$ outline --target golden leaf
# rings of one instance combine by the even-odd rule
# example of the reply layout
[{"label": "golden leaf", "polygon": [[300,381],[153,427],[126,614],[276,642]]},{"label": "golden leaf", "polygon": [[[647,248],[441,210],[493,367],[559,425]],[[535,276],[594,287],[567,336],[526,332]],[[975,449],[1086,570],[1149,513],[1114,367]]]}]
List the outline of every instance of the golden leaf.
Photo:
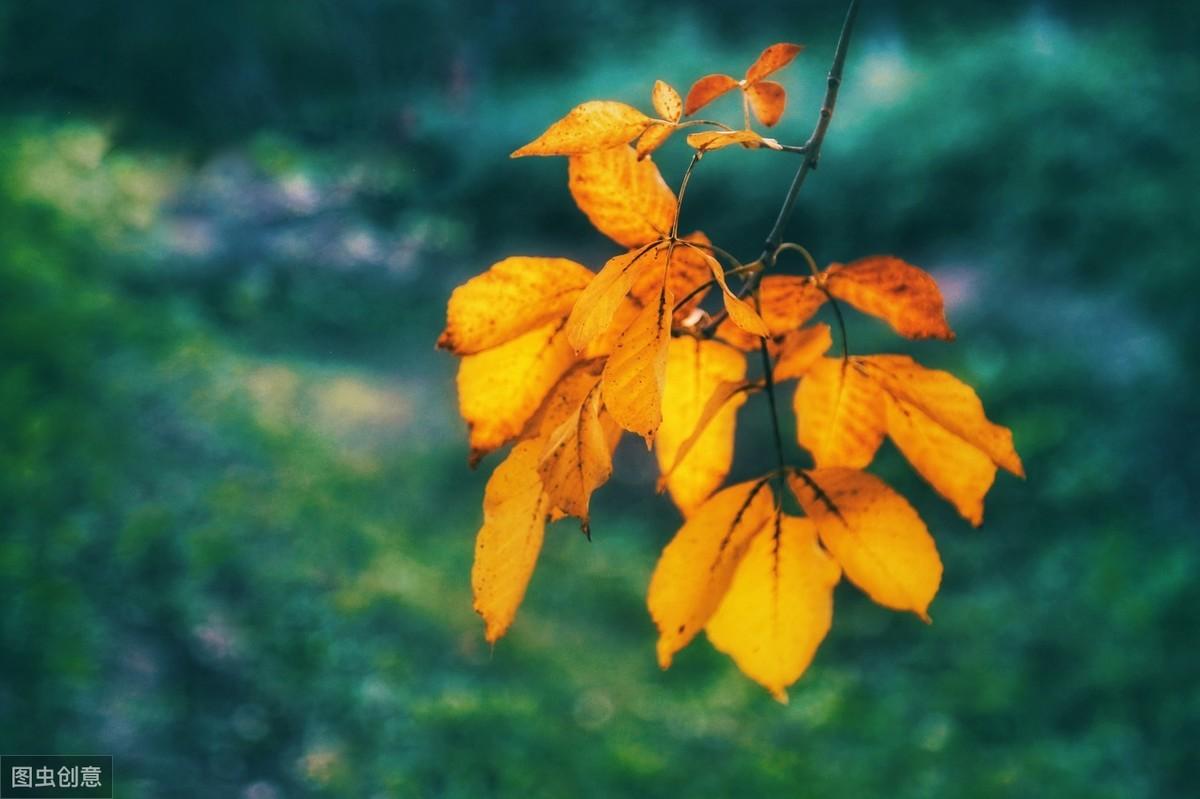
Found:
[{"label": "golden leaf", "polygon": [[749,85],[745,88],[745,93],[752,111],[758,120],[768,127],[772,127],[779,121],[783,114],[786,106],[786,91],[782,85],[773,81],[760,81]]},{"label": "golden leaf", "polygon": [[539,137],[512,153],[511,157],[564,155],[576,156],[616,147],[630,142],[650,124],[651,119],[627,104],[610,101],[589,101],[575,107],[565,117],[554,123]]},{"label": "golden leaf", "polygon": [[764,337],[769,335],[768,327],[764,321],[749,303],[737,297],[728,287],[722,267],[712,256],[705,256],[714,280],[716,280],[722,292],[726,311],[730,320],[740,329],[754,336]]},{"label": "golden leaf", "polygon": [[602,378],[603,402],[620,427],[642,436],[649,449],[662,420],[661,404],[666,375],[668,343],[670,339],[673,297],[664,285],[655,301],[646,305],[631,324],[620,336],[606,364]]},{"label": "golden leaf", "polygon": [[832,345],[832,338],[829,326],[821,323],[809,327],[785,333],[777,347],[777,355],[773,375],[776,382],[802,377],[817,360],[826,353]]},{"label": "golden leaf", "polygon": [[[746,361],[741,353],[719,342],[683,336],[671,340],[668,350],[666,381],[663,396],[663,420],[655,440],[656,456],[672,498],[686,518],[721,485],[729,471],[733,456],[737,409],[745,397],[745,392],[736,393],[737,401],[724,402],[708,419],[703,418],[708,402],[721,386],[727,384],[744,384]],[[681,455],[681,445],[691,437],[703,421],[704,427],[687,452]]]},{"label": "golden leaf", "polygon": [[885,427],[884,395],[878,383],[867,374],[857,358],[845,359],[820,358],[811,365],[801,381],[794,398],[799,443],[810,451],[817,467],[841,466],[861,469],[870,463],[883,440]]},{"label": "golden leaf", "polygon": [[776,139],[763,137],[754,131],[746,130],[736,130],[734,131],[707,131],[694,133],[687,136],[687,144],[702,154],[709,151],[721,149],[731,145],[738,144],[750,149],[764,147],[777,150],[782,148]]},{"label": "golden leaf", "polygon": [[549,436],[537,467],[546,493],[552,506],[566,514],[579,517],[585,534],[589,531],[588,505],[591,493],[609,479],[612,470],[611,450],[620,429],[601,410],[601,394],[598,381],[589,392],[574,413],[564,420]]},{"label": "golden leaf", "polygon": [[[827,298],[812,278],[786,275],[768,275],[763,278],[759,286],[759,311],[771,335],[775,337],[801,327],[818,311]],[[718,335],[730,344],[747,351],[759,349],[759,338],[745,333],[731,322],[720,325]]]},{"label": "golden leaf", "polygon": [[621,146],[569,158],[568,187],[577,205],[597,229],[621,245],[631,249],[665,237],[671,230],[677,210],[676,198],[651,159],[639,160],[633,148],[628,146]]},{"label": "golden leaf", "polygon": [[720,491],[697,509],[663,550],[651,579],[648,595],[648,607],[659,632],[657,651],[659,665],[664,669],[670,666],[674,653],[683,648],[708,622],[723,596],[752,536],[769,521],[773,512],[773,499],[765,479],[738,484]]},{"label": "golden leaf", "polygon": [[653,122],[638,139],[635,150],[637,159],[642,160],[657,150],[667,141],[677,128],[675,124],[667,124],[660,122]]},{"label": "golden leaf", "polygon": [[789,484],[805,512],[815,523],[822,543],[838,562],[848,578],[879,604],[897,610],[911,610],[924,620],[929,621],[927,610],[940,585],[942,565],[933,540],[922,520],[905,499],[877,477],[865,472],[844,468],[823,468],[789,475]]},{"label": "golden leaf", "polygon": [[730,76],[722,74],[710,74],[695,81],[689,90],[685,103],[684,111],[685,115],[691,115],[714,100],[718,97],[739,86],[739,82]]},{"label": "golden leaf", "polygon": [[714,647],[731,656],[742,672],[768,689],[778,701],[787,702],[786,688],[802,676],[832,624],[833,589],[842,575],[837,563],[818,545],[816,529],[810,519],[776,514],[774,522],[763,527],[752,539],[717,610],[707,623],[706,632]]},{"label": "golden leaf", "polygon": [[652,92],[652,102],[656,112],[661,119],[674,123],[679,121],[683,108],[682,100],[676,90],[664,81],[656,80]]},{"label": "golden leaf", "polygon": [[954,335],[946,320],[942,296],[936,282],[928,273],[897,258],[886,256],[875,256],[856,261],[848,265],[832,264],[823,274],[824,283],[832,295],[847,302],[862,312],[881,318],[890,324],[899,334],[912,339],[936,338],[953,341]]},{"label": "golden leaf", "polygon": [[473,354],[501,344],[564,315],[570,310],[580,293],[593,278],[593,272],[571,260],[560,258],[510,257],[499,262],[454,290],[448,303],[446,326],[436,345],[459,355]]}]

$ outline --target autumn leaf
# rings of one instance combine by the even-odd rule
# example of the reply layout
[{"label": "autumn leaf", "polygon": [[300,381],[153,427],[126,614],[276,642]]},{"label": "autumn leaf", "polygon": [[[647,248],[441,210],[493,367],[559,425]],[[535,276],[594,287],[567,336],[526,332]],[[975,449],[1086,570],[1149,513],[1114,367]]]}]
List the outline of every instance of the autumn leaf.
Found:
[{"label": "autumn leaf", "polygon": [[866,371],[888,395],[887,431],[897,446],[918,472],[969,521],[977,527],[982,521],[984,496],[992,484],[997,466],[1019,477],[1024,477],[1023,465],[1015,450],[1011,430],[988,421],[981,402],[972,388],[947,372],[925,368],[906,355],[878,355],[861,359]]},{"label": "autumn leaf", "polygon": [[682,114],[683,104],[681,97],[675,89],[662,80],[657,80],[653,86],[652,95],[652,104],[662,120],[674,123],[678,122]]},{"label": "autumn leaf", "polygon": [[760,122],[769,127],[775,125],[782,115],[786,102],[786,91],[779,83],[763,80],[789,64],[802,49],[801,45],[778,43],[766,48],[748,69],[744,79],[739,81],[727,75],[715,74],[705,76],[696,81],[689,91],[684,108],[686,114],[691,115],[712,101],[735,88],[741,88],[750,107]]},{"label": "autumn leaf", "polygon": [[673,296],[664,284],[655,302],[646,305],[633,322],[621,335],[608,359],[602,378],[602,390],[604,403],[613,417],[622,428],[642,436],[649,449],[662,420],[662,397],[666,376],[668,343],[670,339]]},{"label": "autumn leaf", "polygon": [[662,146],[677,129],[677,125],[654,121],[638,139],[635,148],[636,158],[640,161],[646,158]]},{"label": "autumn leaf", "polygon": [[[709,395],[690,434],[678,445],[671,465],[662,471],[656,488],[660,492],[666,490],[668,481],[676,468],[685,460],[692,449],[704,436],[708,429],[709,424],[718,419],[725,411],[729,411],[732,416],[750,394],[764,387],[759,383],[752,383],[742,380],[732,380],[719,382]],[[662,469],[663,460],[659,461]]]},{"label": "autumn leaf", "polygon": [[870,463],[883,440],[885,427],[884,395],[878,383],[867,374],[857,359],[819,358],[808,368],[794,397],[798,440],[811,454],[817,467],[838,466],[862,468]]},{"label": "autumn leaf", "polygon": [[552,506],[566,514],[580,518],[583,532],[590,535],[588,506],[591,493],[608,480],[612,472],[611,451],[621,431],[601,407],[601,394],[598,381],[577,409],[552,432],[540,457],[538,469],[544,488]]},{"label": "autumn leaf", "polygon": [[778,343],[773,376],[776,382],[802,377],[818,359],[826,353],[832,345],[832,337],[830,327],[822,322],[809,327],[786,332]]},{"label": "autumn leaf", "polygon": [[700,154],[737,144],[749,149],[755,149],[763,147],[776,150],[783,149],[776,139],[764,137],[753,131],[745,130],[734,131],[707,131],[694,133],[687,136],[686,140],[687,144],[697,150]]},{"label": "autumn leaf", "polygon": [[569,158],[568,187],[577,205],[597,229],[624,247],[635,248],[664,237],[670,232],[676,215],[676,197],[664,181],[657,167],[650,159],[639,160],[633,148],[625,145]]},{"label": "autumn leaf", "polygon": [[652,576],[648,594],[648,607],[659,632],[657,650],[659,666],[669,668],[675,653],[684,647],[704,627],[724,596],[751,537],[770,521],[773,510],[773,499],[764,479],[737,484],[718,492],[695,511],[664,549]]},{"label": "autumn leaf", "polygon": [[810,519],[778,514],[753,537],[717,610],[707,623],[706,633],[715,648],[731,656],[742,672],[768,689],[778,701],[787,702],[786,688],[802,676],[832,624],[833,589],[842,575],[838,564],[819,546],[816,529]]},{"label": "autumn leaf", "polygon": [[538,138],[513,152],[511,157],[516,158],[526,156],[576,156],[605,150],[629,143],[653,121],[633,107],[620,102],[608,101],[589,101],[575,107],[565,117],[554,123]]},{"label": "autumn leaf", "polygon": [[[739,384],[744,382],[746,362],[741,353],[719,342],[684,336],[671,340],[668,350],[667,370],[662,405],[663,420],[655,440],[655,454],[672,498],[686,517],[722,484],[732,463],[737,408],[745,398],[744,391],[735,395],[739,401],[724,402],[715,418],[703,419],[708,401],[723,384]],[[679,459],[680,449],[702,421],[706,422],[703,431],[684,456]]]},{"label": "autumn leaf", "polygon": [[575,351],[581,351],[608,328],[617,310],[631,289],[640,272],[652,269],[656,262],[655,251],[659,248],[648,246],[621,254],[610,259],[595,277],[579,295],[570,312],[566,326],[567,337]]},{"label": "autumn leaf", "polygon": [[726,281],[723,269],[716,259],[705,255],[713,277],[722,291],[725,309],[731,321],[740,329],[754,336],[764,337],[769,335],[768,327],[764,321],[749,303],[741,299],[731,291]]},{"label": "autumn leaf", "polygon": [[[826,296],[810,277],[783,275],[767,275],[759,283],[759,312],[773,338],[799,328],[811,319],[826,300]],[[724,340],[740,349],[749,351],[758,349],[760,338],[743,333],[732,321],[721,325],[717,334]]]},{"label": "autumn leaf", "polygon": [[[666,272],[666,285],[678,301],[690,294],[692,298],[677,309],[677,315],[686,313],[703,299],[707,291],[700,288],[711,282],[711,257],[707,254],[712,244],[704,232],[696,231],[678,240],[673,248],[666,242],[661,243],[653,254],[655,267],[639,271],[630,293],[640,302],[645,303],[654,300],[663,281],[662,274]],[[669,254],[670,264],[666,260]]]},{"label": "autumn leaf", "polygon": [[953,341],[954,334],[946,321],[942,296],[936,283],[928,273],[897,258],[889,256],[871,256],[846,265],[832,264],[822,274],[824,284],[832,295],[847,302],[862,312],[884,319],[901,335],[914,339],[934,338]]},{"label": "autumn leaf", "polygon": [[906,500],[873,474],[846,468],[819,469],[791,473],[788,478],[789,485],[806,514],[815,524],[821,541],[839,564],[848,578],[880,605],[902,611],[912,611],[924,620],[929,621],[927,610],[940,585],[942,565],[933,540],[923,522]]},{"label": "autumn leaf", "polygon": [[492,644],[503,636],[511,625],[524,596],[540,552],[550,502],[543,490],[536,466],[542,444],[535,439],[519,443],[492,474],[485,489],[483,525],[476,538],[475,555],[471,574],[475,610],[484,618],[486,639]]},{"label": "autumn leaf", "polygon": [[584,266],[564,258],[510,257],[499,262],[454,290],[448,304],[446,326],[436,345],[460,355],[472,354],[504,343],[562,316],[569,311],[582,291],[593,278],[593,273]]}]

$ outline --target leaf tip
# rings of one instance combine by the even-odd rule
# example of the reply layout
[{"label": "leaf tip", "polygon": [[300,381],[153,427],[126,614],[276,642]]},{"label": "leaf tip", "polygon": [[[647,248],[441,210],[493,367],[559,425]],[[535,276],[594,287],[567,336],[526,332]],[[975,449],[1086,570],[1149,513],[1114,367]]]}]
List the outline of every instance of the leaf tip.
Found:
[{"label": "leaf tip", "polygon": [[674,651],[666,641],[660,637],[656,646],[657,661],[660,669],[665,670],[669,669],[672,663]]},{"label": "leaf tip", "polygon": [[769,690],[773,699],[780,704],[785,706],[789,704],[789,698],[786,688],[779,686],[781,687],[768,687]]}]

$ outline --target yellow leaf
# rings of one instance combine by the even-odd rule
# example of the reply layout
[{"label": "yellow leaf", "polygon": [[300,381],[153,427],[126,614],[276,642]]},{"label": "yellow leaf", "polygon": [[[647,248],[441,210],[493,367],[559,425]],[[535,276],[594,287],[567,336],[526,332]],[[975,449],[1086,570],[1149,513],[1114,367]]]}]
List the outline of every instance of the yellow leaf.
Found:
[{"label": "yellow leaf", "polygon": [[676,130],[677,125],[655,122],[650,125],[638,139],[635,150],[637,159],[641,161],[662,146]]},{"label": "yellow leaf", "polygon": [[519,443],[492,474],[485,491],[483,524],[477,536],[472,576],[475,610],[484,618],[486,639],[493,643],[503,636],[512,623],[533,572],[541,548],[549,505],[536,467],[541,445],[536,439]]},{"label": "yellow leaf", "polygon": [[[666,273],[666,286],[678,300],[711,280],[710,259],[705,248],[712,247],[708,238],[703,232],[697,231],[682,237],[673,248],[668,244],[660,244],[653,253],[656,267],[640,270],[630,293],[642,303],[654,300],[663,282],[663,274]],[[706,293],[706,289],[697,293],[679,309],[678,313],[685,315],[701,301]],[[669,253],[670,263],[665,260]]]},{"label": "yellow leaf", "polygon": [[745,92],[751,109],[760,122],[768,127],[772,127],[779,121],[783,114],[786,106],[786,91],[782,85],[773,81],[759,81],[747,86]]},{"label": "yellow leaf", "polygon": [[745,84],[749,85],[754,84],[766,77],[791,63],[798,54],[803,49],[802,45],[787,43],[778,43],[767,47],[747,70],[745,77]]},{"label": "yellow leaf", "polygon": [[447,306],[447,324],[437,343],[439,347],[461,355],[472,354],[504,343],[567,313],[581,292],[593,278],[593,272],[571,260],[560,258],[510,257],[499,262],[454,290]]},{"label": "yellow leaf", "polygon": [[819,323],[810,327],[785,333],[779,344],[773,375],[776,382],[803,376],[816,361],[828,351],[832,344],[830,326]]},{"label": "yellow leaf", "polygon": [[[726,400],[705,419],[708,402],[723,385],[744,385],[746,362],[742,353],[718,342],[683,336],[671,340],[668,352],[666,380],[663,397],[663,420],[655,440],[656,456],[672,498],[686,518],[724,481],[732,462],[737,409],[745,399],[745,391],[725,396]],[[682,446],[696,431],[700,432],[686,453],[681,453]]]},{"label": "yellow leaf", "polygon": [[927,610],[940,585],[942,565],[933,540],[922,520],[905,499],[877,477],[865,472],[843,468],[826,468],[790,474],[788,483],[805,512],[815,523],[822,543],[838,562],[848,578],[879,604],[897,610],[911,610],[925,621],[929,620]]},{"label": "yellow leaf", "polygon": [[691,115],[720,96],[739,86],[737,79],[721,74],[711,74],[698,79],[691,87],[686,98],[684,111],[685,115]]},{"label": "yellow leaf", "polygon": [[774,510],[772,495],[765,479],[742,483],[720,491],[698,508],[664,549],[652,576],[648,594],[648,607],[659,632],[657,651],[659,664],[664,669],[670,666],[674,653],[683,648],[708,622],[723,596],[752,536],[768,523]]},{"label": "yellow leaf", "polygon": [[610,326],[614,315],[631,288],[640,272],[650,269],[655,260],[656,247],[644,247],[612,257],[581,293],[571,309],[566,326],[566,333],[572,347],[578,352],[584,349]]},{"label": "yellow leaf", "polygon": [[460,413],[470,428],[471,463],[475,464],[484,455],[508,442],[520,434],[551,388],[576,359],[565,333],[563,320],[559,319],[523,334],[499,346],[462,358],[457,377]]},{"label": "yellow leaf", "polygon": [[883,440],[885,425],[884,395],[877,382],[867,375],[858,358],[844,359],[820,358],[811,365],[801,381],[794,400],[798,426],[798,441],[812,454],[815,464],[820,467],[844,466],[861,469],[870,463]]},{"label": "yellow leaf", "polygon": [[687,144],[702,154],[709,151],[720,149],[735,144],[740,144],[744,147],[751,149],[763,147],[778,150],[782,148],[776,139],[763,137],[753,131],[744,130],[734,131],[707,131],[690,134],[686,137]]},{"label": "yellow leaf", "polygon": [[568,187],[577,205],[597,229],[621,245],[630,248],[638,247],[668,235],[675,219],[677,204],[675,195],[666,184],[652,159],[639,160],[634,149],[628,146],[620,146],[569,158]]},{"label": "yellow leaf", "polygon": [[576,412],[598,382],[604,366],[604,359],[598,357],[576,362],[556,382],[534,414],[527,422],[520,435],[521,440],[538,438],[545,442],[558,427]]},{"label": "yellow leaf", "polygon": [[1023,467],[1013,445],[1011,431],[987,420],[981,403],[972,389],[947,372],[927,369],[906,356],[869,356],[862,360],[868,372],[882,387],[888,396],[887,432],[915,469],[975,527],[982,523],[984,497],[994,481],[995,467],[999,466],[1018,476],[1024,477]]},{"label": "yellow leaf", "polygon": [[678,122],[681,116],[683,107],[682,99],[676,90],[664,81],[656,80],[652,92],[652,102],[656,111],[662,119],[671,122]]},{"label": "yellow leaf", "polygon": [[942,296],[936,282],[928,273],[897,258],[886,256],[876,256],[859,260],[848,265],[832,264],[822,275],[825,285],[832,295],[847,302],[862,312],[884,319],[901,335],[914,339],[936,338],[953,341],[954,334],[946,321]]},{"label": "yellow leaf", "polygon": [[764,321],[749,303],[737,297],[728,286],[721,266],[712,256],[705,256],[709,265],[713,277],[717,282],[723,294],[725,308],[730,320],[740,329],[754,336],[765,337],[769,335],[768,327]]},{"label": "yellow leaf", "polygon": [[615,439],[612,421],[601,419],[601,393],[597,382],[573,414],[563,421],[550,435],[539,461],[538,470],[551,505],[566,514],[579,517],[585,534],[589,531],[588,505],[591,493],[608,480],[612,472],[610,439]]},{"label": "yellow leaf", "polygon": [[[779,336],[804,324],[818,311],[827,298],[811,278],[786,275],[770,275],[763,278],[759,286],[759,311],[772,336]],[[758,338],[745,334],[730,322],[720,325],[718,332],[721,338],[743,350],[753,350],[759,348]]]},{"label": "yellow leaf", "polygon": [[818,544],[816,530],[810,519],[775,514],[775,520],[757,532],[735,572],[726,595],[705,628],[713,647],[731,656],[742,672],[768,689],[778,701],[787,702],[786,688],[803,675],[832,623],[833,589],[842,574],[837,564]]},{"label": "yellow leaf", "polygon": [[670,339],[673,297],[664,285],[655,301],[646,305],[627,329],[622,333],[608,358],[602,378],[603,400],[610,413],[620,426],[643,437],[649,449],[662,420],[661,406],[666,374],[668,343]]},{"label": "yellow leaf", "polygon": [[588,101],[574,108],[565,117],[554,123],[536,139],[512,153],[511,157],[564,155],[575,156],[604,150],[628,143],[643,131],[652,120],[634,108],[624,103],[609,101]]}]

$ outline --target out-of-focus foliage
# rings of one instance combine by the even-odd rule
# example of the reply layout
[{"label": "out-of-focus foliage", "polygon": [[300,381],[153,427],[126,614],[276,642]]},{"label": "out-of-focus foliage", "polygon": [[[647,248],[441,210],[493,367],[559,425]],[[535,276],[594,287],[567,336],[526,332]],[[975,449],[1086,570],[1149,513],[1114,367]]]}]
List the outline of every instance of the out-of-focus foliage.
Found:
[{"label": "out-of-focus foliage", "polygon": [[[467,579],[482,479],[461,469],[467,451],[451,399],[453,368],[430,350],[450,288],[507,252],[560,253],[594,268],[609,245],[576,214],[556,163],[506,163],[530,124],[596,95],[644,105],[645,73],[680,86],[718,59],[729,72],[762,40],[831,41],[842,9],[815,5],[700,11],[619,2],[493,5],[154,3],[0,5],[0,734],[0,752],[113,752],[122,796],[656,796],[810,792],[851,796],[1152,797],[1195,793],[1192,741],[1200,739],[1200,655],[1192,642],[1200,565],[1195,529],[1200,332],[1195,311],[1196,62],[1194,18],[1165,5],[866,4],[834,125],[791,231],[825,262],[890,250],[931,268],[946,292],[950,322],[969,347],[912,346],[921,363],[962,373],[1013,430],[1031,481],[1002,481],[989,498],[988,523],[974,532],[884,444],[885,476],[926,514],[948,568],[932,627],[880,612],[850,590],[838,589],[839,624],[783,709],[704,646],[685,649],[664,675],[642,643],[653,633],[641,601],[655,556],[679,518],[649,490],[655,467],[635,446],[617,450],[621,472],[641,474],[593,503],[590,547],[570,522],[551,527],[520,623],[492,653],[479,639]],[[756,253],[761,199],[784,190],[768,159],[731,151],[688,189],[697,206],[727,209],[714,236]],[[792,109],[811,108],[822,88],[820,70],[787,84]],[[888,331],[865,320],[851,333],[865,344]]]}]

